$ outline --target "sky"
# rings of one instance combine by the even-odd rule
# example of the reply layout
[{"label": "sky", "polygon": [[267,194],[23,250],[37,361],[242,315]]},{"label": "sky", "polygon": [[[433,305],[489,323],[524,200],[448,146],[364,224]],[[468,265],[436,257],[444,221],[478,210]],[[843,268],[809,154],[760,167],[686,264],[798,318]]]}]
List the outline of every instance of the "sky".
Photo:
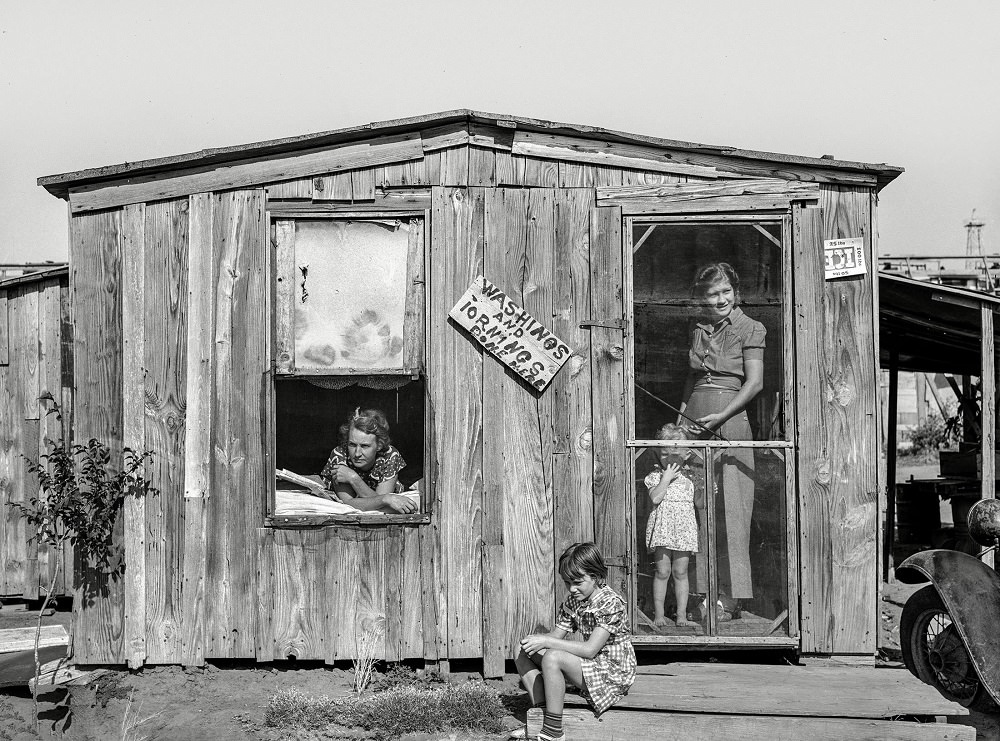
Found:
[{"label": "sky", "polygon": [[751,149],[903,166],[907,170],[880,193],[879,254],[964,254],[967,222],[975,208],[987,252],[1000,254],[1000,43],[1000,3],[985,0],[788,2],[683,2],[657,1],[491,2],[424,0],[420,2],[273,2],[212,0],[157,2],[31,2],[0,0],[0,263],[67,259],[67,206],[35,184],[40,176],[461,108],[591,125],[666,138]]}]

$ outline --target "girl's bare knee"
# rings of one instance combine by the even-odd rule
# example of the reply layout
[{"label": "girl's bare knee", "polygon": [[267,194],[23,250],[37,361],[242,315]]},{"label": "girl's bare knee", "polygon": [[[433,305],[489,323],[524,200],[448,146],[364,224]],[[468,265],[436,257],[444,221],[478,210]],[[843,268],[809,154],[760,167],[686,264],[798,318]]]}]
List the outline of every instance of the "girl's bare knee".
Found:
[{"label": "girl's bare knee", "polygon": [[559,650],[548,649],[542,657],[541,664],[543,672],[547,670],[562,670],[562,659],[566,652]]}]

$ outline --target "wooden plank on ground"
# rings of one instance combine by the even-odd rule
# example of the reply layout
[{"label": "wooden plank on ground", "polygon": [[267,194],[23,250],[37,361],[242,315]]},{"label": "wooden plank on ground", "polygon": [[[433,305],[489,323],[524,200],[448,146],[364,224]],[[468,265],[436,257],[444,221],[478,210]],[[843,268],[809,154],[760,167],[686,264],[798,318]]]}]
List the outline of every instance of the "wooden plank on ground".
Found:
[{"label": "wooden plank on ground", "polygon": [[206,658],[249,658],[255,655],[256,610],[246,610],[245,598],[256,593],[256,550],[247,548],[263,516],[263,496],[267,479],[263,470],[264,444],[262,438],[263,384],[270,362],[266,352],[268,282],[263,192],[257,189],[213,194],[213,246],[216,282],[215,303],[215,402],[213,408],[211,494],[207,504],[206,543],[206,593],[213,597],[206,601]]},{"label": "wooden plank on ground", "polygon": [[185,514],[184,509],[185,418],[187,407],[187,386],[189,243],[189,198],[147,204],[145,211],[145,279],[143,385],[145,428],[145,447],[154,453],[148,467],[148,475],[157,492],[145,498],[146,648],[148,664],[179,663],[182,653],[182,606]]},{"label": "wooden plank on ground", "polygon": [[[632,707],[649,707],[675,711],[708,712],[720,709],[719,698],[728,697],[725,707],[727,712],[769,715],[816,715],[829,717],[890,718],[900,715],[964,715],[969,712],[957,703],[947,700],[932,687],[923,683],[904,669],[845,666],[803,666],[686,662],[642,666],[632,690],[623,702]],[[658,693],[667,693],[651,707],[642,704]]]},{"label": "wooden plank on ground", "polygon": [[[721,738],[745,739],[751,741],[843,741],[847,739],[854,741],[976,741],[976,728],[964,725],[854,719],[806,718],[705,714],[683,714],[612,709],[597,719],[590,710],[568,709],[564,713],[563,723],[568,737],[578,741],[632,741],[645,738],[676,738],[688,741],[717,741]],[[536,737],[542,726],[542,708],[533,708],[528,711],[528,737]]]},{"label": "wooden plank on ground", "polygon": [[[77,440],[99,439],[110,446],[112,460],[121,460],[123,427],[122,386],[122,328],[121,324],[122,228],[120,210],[73,216],[70,227],[71,254],[75,255],[70,280],[74,320],[74,422]],[[120,580],[110,578],[78,560],[74,586],[74,658],[80,664],[104,664],[125,663],[124,644],[124,590]],[[114,537],[122,537],[120,529]]]},{"label": "wooden plank on ground", "polygon": [[[33,650],[36,637],[36,629],[33,625],[28,627],[0,629],[0,654]],[[61,625],[42,625],[39,636],[39,647],[60,646],[68,645],[69,637],[65,627]]]},{"label": "wooden plank on ground", "polygon": [[[580,327],[580,323],[591,318],[590,293],[590,211],[593,194],[583,189],[557,189],[555,193],[556,222],[555,226],[553,319],[552,330],[574,350],[572,355],[549,389],[553,397],[553,516],[554,522],[553,573],[559,556],[571,543],[594,540],[591,372],[591,331]],[[562,588],[557,580],[556,591]]]},{"label": "wooden plank on ground", "polygon": [[189,198],[189,232],[187,295],[186,399],[187,407],[184,422],[185,456],[184,469],[184,535],[183,558],[181,662],[186,665],[199,666],[204,663],[205,629],[206,505],[211,479],[211,439],[214,372],[214,291],[216,282],[212,249],[213,211],[211,194],[196,194]]},{"label": "wooden plank on ground", "polygon": [[287,154],[256,158],[246,163],[210,165],[156,175],[141,176],[70,189],[70,202],[73,213],[103,209],[127,204],[179,197],[203,192],[252,187],[288,179],[309,177],[358,168],[422,158],[423,152],[418,134],[404,134],[327,147],[291,155]]},{"label": "wooden plank on ground", "polygon": [[[127,205],[122,211],[122,323],[123,445],[141,453],[146,447],[145,434],[144,386],[145,256],[146,204]],[[123,506],[125,549],[125,652],[129,669],[138,669],[146,660],[146,519],[147,497],[128,497]],[[153,282],[161,282],[154,275]]]},{"label": "wooden plank on ground", "polygon": [[[609,585],[630,603],[627,569],[629,548],[627,523],[631,514],[626,500],[624,406],[624,338],[623,331],[608,327],[594,326],[591,330],[592,397],[594,466],[593,470],[595,541],[605,557],[618,565],[609,565]],[[622,289],[622,267],[621,208],[594,208],[591,213],[590,239],[591,309],[594,319],[603,320],[623,320]]]},{"label": "wooden plank on ground", "polygon": [[[437,629],[447,637],[447,651],[441,658],[469,658],[482,656],[482,621],[468,618],[482,613],[481,527],[482,495],[482,349],[447,322],[446,315],[476,276],[482,273],[484,200],[482,188],[432,188],[433,222],[429,282],[431,287],[430,396],[435,402],[434,420],[434,488],[441,504],[434,514],[439,523],[442,587],[447,589],[446,601],[443,624]],[[442,163],[442,179],[446,170]]]}]

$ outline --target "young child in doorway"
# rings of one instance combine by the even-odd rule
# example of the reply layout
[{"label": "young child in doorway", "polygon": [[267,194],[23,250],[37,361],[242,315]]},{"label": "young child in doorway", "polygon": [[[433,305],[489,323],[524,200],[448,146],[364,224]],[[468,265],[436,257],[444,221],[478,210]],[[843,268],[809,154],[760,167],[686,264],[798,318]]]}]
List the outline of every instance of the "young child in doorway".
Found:
[{"label": "young child in doorway", "polygon": [[[636,662],[624,600],[606,584],[607,568],[596,545],[588,542],[571,545],[560,557],[558,570],[570,593],[560,608],[555,626],[546,634],[532,634],[523,638],[516,664],[522,682],[533,705],[545,704],[544,723],[538,741],[563,741],[562,716],[567,680],[580,689],[597,716],[608,709],[628,691],[635,678]],[[581,633],[583,641],[565,640],[565,636],[574,632]],[[525,738],[525,729],[517,729],[510,738]]]},{"label": "young child in doorway", "polygon": [[[654,625],[658,627],[668,626],[669,622],[665,614],[665,602],[670,579],[673,575],[676,603],[676,625],[683,627],[696,627],[697,623],[688,620],[687,606],[689,591],[688,567],[691,554],[698,551],[698,528],[695,513],[693,482],[683,472],[687,450],[675,447],[656,448],[658,463],[644,480],[651,500],[655,507],[649,518],[646,533],[647,549],[654,554],[655,572],[653,583]],[[657,440],[687,440],[687,433],[679,425],[667,423],[657,431]]]}]

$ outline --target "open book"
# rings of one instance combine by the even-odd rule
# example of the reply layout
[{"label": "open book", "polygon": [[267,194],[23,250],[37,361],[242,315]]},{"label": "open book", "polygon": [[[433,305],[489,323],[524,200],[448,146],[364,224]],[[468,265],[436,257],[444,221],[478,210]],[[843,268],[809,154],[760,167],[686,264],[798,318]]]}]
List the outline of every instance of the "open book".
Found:
[{"label": "open book", "polygon": [[[276,469],[275,474],[278,483],[276,490],[275,515],[280,516],[315,514],[357,514],[363,511],[345,503],[332,501],[313,493],[324,488],[323,484],[312,478],[283,469]],[[399,494],[412,498],[419,505],[420,491],[406,491]],[[282,480],[306,489],[306,491],[281,486]],[[377,510],[371,510],[364,513],[376,515],[386,514]]]}]

